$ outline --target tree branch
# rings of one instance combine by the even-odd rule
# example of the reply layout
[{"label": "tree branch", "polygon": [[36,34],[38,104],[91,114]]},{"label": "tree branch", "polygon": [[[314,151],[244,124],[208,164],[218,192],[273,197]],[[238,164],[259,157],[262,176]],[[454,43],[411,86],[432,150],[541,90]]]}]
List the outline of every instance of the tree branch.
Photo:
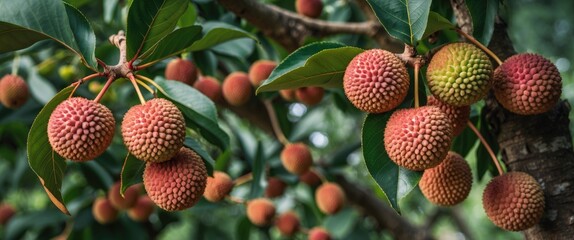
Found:
[{"label": "tree branch", "polygon": [[465,0],[450,0],[451,5],[455,16],[456,18],[457,24],[463,32],[467,34],[472,36],[473,34],[473,27],[472,18],[470,14],[469,10],[466,4]]}]

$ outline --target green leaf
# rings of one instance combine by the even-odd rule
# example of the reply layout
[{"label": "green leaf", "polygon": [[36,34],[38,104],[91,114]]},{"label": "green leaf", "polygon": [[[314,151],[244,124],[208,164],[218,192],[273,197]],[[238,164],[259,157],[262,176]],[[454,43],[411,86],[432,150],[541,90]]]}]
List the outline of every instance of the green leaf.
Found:
[{"label": "green leaf", "polygon": [[263,143],[259,141],[256,148],[256,152],[252,166],[252,174],[253,178],[251,182],[250,195],[251,199],[255,198],[260,197],[264,190],[263,185],[264,180],[265,182],[265,162],[266,164]]},{"label": "green leaf", "polygon": [[384,131],[387,122],[393,112],[388,112],[383,114],[369,114],[365,119],[362,130],[362,139],[363,155],[365,162],[370,174],[374,179],[378,185],[386,195],[392,206],[397,212],[400,212],[399,201],[415,188],[422,175],[422,172],[411,171],[398,166],[388,156],[384,146]]},{"label": "green leaf", "polygon": [[207,49],[211,47],[230,40],[241,38],[250,38],[257,41],[256,37],[232,25],[227,24],[220,22],[207,22],[202,25],[203,29],[204,37],[194,43],[187,51],[198,51]]},{"label": "green leaf", "polygon": [[438,31],[446,29],[451,29],[455,27],[451,22],[439,14],[435,12],[431,11],[428,17],[428,22],[424,33],[421,39],[424,39],[428,37],[432,34]]},{"label": "green leaf", "polygon": [[95,50],[95,36],[91,27],[83,15],[77,10],[69,5],[57,0],[45,0],[41,1],[31,0],[9,1],[11,0],[0,0],[0,9],[2,9],[2,14],[0,14],[0,54],[25,48],[41,40],[52,39],[58,42],[78,55],[87,66],[96,72],[97,66],[94,52]]},{"label": "green leaf", "polygon": [[246,217],[242,217],[238,222],[236,228],[236,235],[238,240],[249,240],[252,227],[251,221]]},{"label": "green leaf", "polygon": [[188,47],[192,45],[195,41],[199,39],[201,35],[202,26],[191,26],[189,27],[181,28],[174,31],[170,33],[162,39],[155,45],[139,57],[143,60],[140,64],[161,60],[173,56],[182,52]]},{"label": "green leaf", "polygon": [[[488,152],[482,143],[480,143],[476,151],[477,176],[477,181],[480,182],[487,171],[495,172],[496,168]],[[499,150],[499,147],[492,134],[488,126],[488,122],[486,119],[486,112],[485,108],[482,108],[479,121],[478,126],[479,131],[489,145],[492,149],[495,154],[498,154]]]},{"label": "green leaf", "polygon": [[494,31],[494,27],[495,19],[497,15],[499,2],[498,0],[467,0],[466,3],[470,13],[472,19],[473,27],[473,36],[483,44],[488,45]]},{"label": "green leaf", "polygon": [[62,183],[66,167],[65,159],[60,156],[53,151],[48,139],[47,129],[48,121],[52,112],[60,103],[68,98],[74,87],[69,86],[58,93],[51,101],[47,103],[37,116],[32,125],[29,132],[27,142],[27,148],[28,162],[31,168],[38,177],[50,199],[57,208],[64,213],[69,215],[69,212],[64,204],[61,191]]},{"label": "green leaf", "polygon": [[141,183],[143,180],[143,174],[145,167],[146,163],[136,158],[132,155],[128,153],[124,161],[120,175],[121,181],[121,189],[120,193],[123,194],[127,188],[135,184]]},{"label": "green leaf", "polygon": [[[303,56],[290,56],[293,62],[296,62],[296,59],[310,55],[303,65],[293,69],[287,69],[287,67],[282,67],[278,73],[273,74],[257,89],[257,93],[265,91],[274,91],[284,89],[310,86],[333,87],[342,87],[343,77],[348,63],[357,55],[364,50],[354,47],[346,47],[332,48],[321,50],[321,46],[317,46],[315,49],[319,51],[312,55],[310,49],[304,49],[300,52]],[[283,74],[278,75],[285,71],[289,71]]]},{"label": "green leaf", "polygon": [[333,215],[329,216],[324,220],[323,224],[330,234],[334,237],[338,239],[342,239],[350,233],[354,228],[357,223],[357,220],[359,216],[357,212],[352,208],[346,208]]},{"label": "green leaf", "polygon": [[181,15],[186,11],[189,1],[187,0],[134,0],[131,5],[128,13],[126,38],[127,42],[127,57],[130,61],[138,53],[144,53],[153,48],[156,43],[173,31]]},{"label": "green leaf", "polygon": [[390,35],[409,45],[414,46],[422,37],[425,31],[432,1],[424,0],[367,0],[378,19]]},{"label": "green leaf", "polygon": [[212,177],[215,164],[215,162],[208,152],[203,148],[199,142],[192,138],[186,137],[185,140],[184,145],[190,148],[195,151],[198,155],[200,155],[206,166],[209,175]]},{"label": "green leaf", "polygon": [[[478,139],[475,133],[468,127],[466,127],[461,134],[456,137],[453,142],[451,148],[451,150],[459,154],[463,157],[466,157],[468,154],[476,144],[478,140]],[[478,121],[478,116],[475,116],[470,118],[471,123],[472,122],[476,125]]]}]

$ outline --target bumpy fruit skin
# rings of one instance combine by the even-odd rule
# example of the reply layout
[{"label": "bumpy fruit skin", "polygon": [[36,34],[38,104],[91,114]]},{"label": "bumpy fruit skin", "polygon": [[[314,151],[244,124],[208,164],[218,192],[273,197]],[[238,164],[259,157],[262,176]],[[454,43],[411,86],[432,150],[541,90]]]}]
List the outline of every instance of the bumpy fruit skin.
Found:
[{"label": "bumpy fruit skin", "polygon": [[267,60],[258,60],[253,63],[250,68],[248,74],[249,74],[249,78],[253,86],[256,87],[260,86],[270,75],[277,65],[277,63],[273,61]]},{"label": "bumpy fruit skin", "polygon": [[74,97],[61,102],[54,110],[49,118],[47,130],[49,142],[56,153],[65,158],[75,161],[85,161],[93,159],[102,154],[111,143],[115,129],[115,120],[111,111],[103,105],[87,99],[79,97]]},{"label": "bumpy fruit skin", "polygon": [[302,103],[308,106],[312,106],[318,104],[322,99],[324,95],[324,89],[320,87],[304,87],[295,90],[295,95],[297,100]]},{"label": "bumpy fruit skin", "polygon": [[249,201],[247,205],[247,217],[254,225],[259,226],[267,226],[271,224],[276,211],[274,204],[270,200],[263,198],[260,198]]},{"label": "bumpy fruit skin", "polygon": [[143,222],[148,220],[150,215],[154,212],[155,205],[149,196],[145,195],[141,195],[137,200],[136,203],[133,207],[129,209],[127,213],[129,218],[131,219],[138,222]]},{"label": "bumpy fruit skin", "polygon": [[155,98],[142,105],[134,106],[128,110],[124,116],[121,127],[123,140],[129,152],[135,157],[141,160],[151,162],[161,162],[166,161],[173,157],[180,149],[183,145],[185,137],[185,121],[183,115],[173,103],[165,99],[159,98]]},{"label": "bumpy fruit skin", "polygon": [[299,176],[299,181],[304,183],[308,185],[309,186],[314,187],[320,184],[321,182],[321,178],[313,171],[310,170]]},{"label": "bumpy fruit skin", "polygon": [[495,70],[494,77],[494,94],[498,101],[507,109],[512,112],[523,115],[529,115],[543,113],[548,111],[554,107],[560,98],[562,85],[562,80],[559,72],[554,64],[542,56],[534,54],[518,54],[509,58]]},{"label": "bumpy fruit skin", "polygon": [[310,151],[306,144],[300,143],[290,143],[285,146],[280,155],[281,161],[285,169],[289,172],[298,175],[302,174],[309,170],[313,162],[312,156]]},{"label": "bumpy fruit skin", "polygon": [[221,102],[223,98],[222,93],[222,87],[218,80],[212,77],[207,76],[203,76],[192,86],[195,88],[200,92],[216,103],[220,103]]},{"label": "bumpy fruit skin", "polygon": [[346,96],[354,106],[363,111],[371,113],[381,113],[386,112],[398,106],[404,99],[407,95],[410,83],[408,72],[402,61],[392,53],[385,50],[377,49],[372,49],[356,55],[346,68],[343,85]]},{"label": "bumpy fruit skin", "polygon": [[331,215],[336,213],[341,210],[345,202],[346,197],[343,191],[340,186],[334,183],[324,183],[315,191],[315,199],[318,207],[323,213]]},{"label": "bumpy fruit skin", "polygon": [[452,125],[446,114],[441,111],[438,107],[432,106],[425,106],[413,109],[406,109],[398,110],[392,114],[387,124],[384,134],[384,145],[390,159],[400,166],[415,171],[419,171],[437,166],[446,156],[450,147],[452,138]]},{"label": "bumpy fruit skin", "polygon": [[22,106],[28,100],[30,95],[27,83],[19,76],[15,75],[5,75],[0,81],[0,103],[8,108],[12,109],[16,109]]},{"label": "bumpy fruit skin", "polygon": [[320,17],[323,8],[323,4],[321,0],[296,0],[295,3],[295,8],[297,12],[301,15],[306,16],[310,18],[316,18]]},{"label": "bumpy fruit skin", "polygon": [[243,72],[234,72],[227,76],[222,85],[222,90],[223,96],[227,102],[231,105],[235,106],[239,106],[243,105],[249,101],[253,94],[252,87],[247,74]]},{"label": "bumpy fruit skin", "polygon": [[295,100],[296,96],[295,95],[296,89],[284,89],[279,91],[280,96],[285,100],[290,102]]},{"label": "bumpy fruit skin", "polygon": [[427,79],[429,88],[432,94],[441,101],[454,106],[463,106],[470,105],[485,97],[492,84],[492,79],[493,69],[491,61],[483,51],[471,44],[465,43],[453,43],[445,46],[438,51],[432,58],[427,69]]},{"label": "bumpy fruit skin", "polygon": [[439,108],[446,114],[452,124],[453,128],[453,137],[460,135],[465,128],[470,117],[470,106],[464,106],[456,107],[440,101],[436,98],[434,96],[430,95],[427,100],[427,105],[431,106],[435,106]]},{"label": "bumpy fruit skin", "polygon": [[173,158],[167,161],[159,163],[147,162],[144,172],[143,179],[145,188],[149,196],[157,206],[167,211],[177,211],[189,208],[196,204],[203,194],[206,186],[207,178],[207,171],[204,163],[199,155],[192,150],[183,147]]},{"label": "bumpy fruit skin", "polygon": [[281,234],[285,236],[292,236],[298,231],[300,226],[300,222],[298,217],[295,213],[291,212],[287,212],[278,216],[278,217],[275,222],[275,225],[278,229]]},{"label": "bumpy fruit skin", "polygon": [[118,210],[112,206],[110,202],[107,198],[103,197],[98,197],[94,202],[92,206],[92,213],[96,221],[101,224],[107,224],[112,222],[116,220],[118,216]]},{"label": "bumpy fruit skin", "polygon": [[232,191],[234,185],[232,179],[226,173],[218,171],[214,171],[213,177],[207,177],[207,183],[206,188],[203,195],[208,201],[212,202],[216,202],[220,201]]},{"label": "bumpy fruit skin", "polygon": [[122,197],[120,193],[121,183],[116,181],[109,190],[107,196],[111,203],[113,207],[119,210],[123,210],[131,208],[135,205],[138,198],[139,192],[138,186],[136,185],[128,187],[124,193],[124,197]]},{"label": "bumpy fruit skin", "polygon": [[522,172],[510,172],[496,177],[491,180],[486,187],[483,194],[483,206],[488,217],[494,224],[506,230],[513,231],[521,231],[529,228],[537,224],[543,215],[545,202],[542,188],[532,176]]},{"label": "bumpy fruit skin", "polygon": [[329,233],[323,228],[319,227],[315,227],[311,229],[308,234],[308,240],[331,240],[331,237]]},{"label": "bumpy fruit skin", "polygon": [[165,71],[165,78],[169,80],[176,80],[187,84],[191,86],[196,82],[198,73],[196,66],[190,61],[179,58],[172,60],[167,64]]},{"label": "bumpy fruit skin", "polygon": [[469,166],[462,156],[454,152],[449,152],[445,159],[436,167],[425,170],[419,184],[420,189],[425,197],[430,201],[435,204],[443,206],[450,206],[458,204],[466,199],[471,189],[472,183],[472,174]]},{"label": "bumpy fruit skin", "polygon": [[287,184],[283,181],[281,179],[274,177],[270,177],[268,180],[268,184],[265,190],[265,197],[269,198],[273,198],[277,197],[282,196],[285,191]]},{"label": "bumpy fruit skin", "polygon": [[0,205],[0,226],[3,226],[7,224],[10,219],[14,216],[16,212],[14,208],[10,205],[3,203],[1,204]]}]

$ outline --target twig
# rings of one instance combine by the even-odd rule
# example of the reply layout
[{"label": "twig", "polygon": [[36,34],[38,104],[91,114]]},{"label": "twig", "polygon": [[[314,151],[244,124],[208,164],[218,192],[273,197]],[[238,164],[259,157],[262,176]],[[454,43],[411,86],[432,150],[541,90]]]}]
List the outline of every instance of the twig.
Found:
[{"label": "twig", "polygon": [[471,129],[477,136],[480,140],[483,145],[486,149],[497,168],[500,176],[504,174],[504,172],[494,152],[488,143],[482,135],[470,120],[469,122],[468,120],[467,124]]},{"label": "twig", "polygon": [[280,142],[284,145],[286,145],[290,143],[289,141],[284,134],[279,125],[278,118],[277,120],[276,114],[271,102],[268,100],[264,100],[263,102],[265,106],[267,109],[272,126],[273,130],[279,141]]},{"label": "twig", "polygon": [[109,76],[105,84],[98,94],[94,100],[96,103],[100,101],[100,100],[108,89],[111,84],[114,80],[114,78],[113,76]]},{"label": "twig", "polygon": [[238,186],[243,184],[252,180],[253,176],[252,172],[249,173],[244,175],[237,178],[233,181],[234,185],[234,186]]},{"label": "twig", "polygon": [[146,103],[145,99],[142,94],[137,83],[137,81],[134,75],[133,74],[129,74],[131,75],[128,75],[128,78],[134,87],[135,89],[141,104],[143,104],[142,105]]},{"label": "twig", "polygon": [[472,18],[466,3],[465,4],[465,0],[450,0],[451,5],[458,25],[462,31],[469,35],[472,35],[473,31],[473,27]]},{"label": "twig", "polygon": [[226,198],[230,201],[238,204],[246,204],[246,201],[240,198],[239,198],[232,196],[228,195]]}]

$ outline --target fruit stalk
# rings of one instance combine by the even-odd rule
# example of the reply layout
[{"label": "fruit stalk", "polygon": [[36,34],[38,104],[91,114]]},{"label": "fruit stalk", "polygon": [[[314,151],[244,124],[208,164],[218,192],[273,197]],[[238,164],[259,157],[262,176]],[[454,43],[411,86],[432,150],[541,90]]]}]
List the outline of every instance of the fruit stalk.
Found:
[{"label": "fruit stalk", "polygon": [[12,66],[11,73],[12,75],[16,76],[18,75],[18,71],[20,63],[20,54],[17,52],[16,52],[14,57]]},{"label": "fruit stalk", "polygon": [[137,81],[133,73],[127,74],[130,81],[134,87],[135,89],[141,104],[145,104],[146,103],[145,99],[142,94],[140,90],[138,84],[137,86]]},{"label": "fruit stalk", "polygon": [[500,176],[504,174],[504,172],[494,152],[490,146],[479,131],[478,130],[471,121],[468,121],[467,124],[471,129],[477,136],[480,140],[483,145],[486,149],[490,156],[492,160],[496,166]]},{"label": "fruit stalk", "polygon": [[[114,77],[110,76],[107,80],[105,84],[98,94],[94,100],[94,102],[98,103],[101,99],[110,86],[114,79]],[[78,85],[79,87],[79,84]]]},{"label": "fruit stalk", "polygon": [[286,145],[290,143],[282,131],[279,125],[274,108],[269,100],[264,100],[263,102],[268,112],[270,120],[273,130],[279,141],[280,142],[284,145]]},{"label": "fruit stalk", "polygon": [[501,66],[502,62],[498,56],[485,46],[478,41],[473,37],[467,34],[463,31],[460,29],[456,28],[455,31],[463,36],[468,40],[485,52],[496,61],[499,66],[500,64]]},{"label": "fruit stalk", "polygon": [[73,83],[74,87],[73,91],[70,93],[69,98],[71,98],[79,86],[83,83],[94,78],[104,76],[104,74],[102,73],[95,73],[84,77]]},{"label": "fruit stalk", "polygon": [[420,67],[420,61],[416,61],[414,65],[414,103],[415,108],[418,108],[419,106],[419,82],[418,78]]},{"label": "fruit stalk", "polygon": [[238,186],[243,184],[247,182],[252,180],[253,176],[252,172],[251,172],[237,178],[233,181],[234,185],[234,186]]}]

